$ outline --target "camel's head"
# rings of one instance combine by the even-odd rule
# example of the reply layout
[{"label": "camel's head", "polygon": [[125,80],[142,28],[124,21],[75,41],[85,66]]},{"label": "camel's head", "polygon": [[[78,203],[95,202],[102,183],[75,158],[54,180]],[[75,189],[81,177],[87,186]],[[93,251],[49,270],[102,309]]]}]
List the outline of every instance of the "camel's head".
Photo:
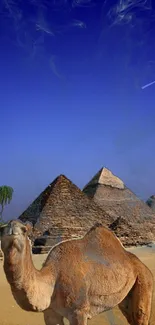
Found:
[{"label": "camel's head", "polygon": [[4,254],[8,254],[7,253],[12,247],[16,247],[17,250],[21,252],[23,249],[25,244],[28,239],[28,236],[32,230],[32,225],[29,223],[22,223],[21,221],[17,220],[12,220],[7,223],[8,224],[3,225],[0,227],[1,243],[1,247]]}]

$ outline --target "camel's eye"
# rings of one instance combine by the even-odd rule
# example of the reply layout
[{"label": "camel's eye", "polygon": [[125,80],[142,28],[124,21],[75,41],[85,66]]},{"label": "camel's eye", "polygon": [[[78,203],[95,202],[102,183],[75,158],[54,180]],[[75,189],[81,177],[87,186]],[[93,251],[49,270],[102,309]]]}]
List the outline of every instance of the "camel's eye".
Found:
[{"label": "camel's eye", "polygon": [[26,233],[27,232],[27,228],[24,226],[21,228],[23,233]]}]

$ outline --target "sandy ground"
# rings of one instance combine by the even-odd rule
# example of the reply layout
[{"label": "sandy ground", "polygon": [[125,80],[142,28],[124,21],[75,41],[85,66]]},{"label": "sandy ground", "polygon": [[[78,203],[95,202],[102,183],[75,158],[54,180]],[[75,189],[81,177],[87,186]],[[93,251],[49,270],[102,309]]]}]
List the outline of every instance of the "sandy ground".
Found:
[{"label": "sandy ground", "polygon": [[[0,296],[1,294],[0,303],[0,325],[41,325],[45,324],[42,313],[35,313],[25,312],[19,308],[12,296],[9,286],[6,280],[5,275],[3,271],[3,263],[1,260],[0,265]],[[115,310],[102,314],[93,318],[92,320],[88,321],[88,324],[93,325],[99,324],[106,325],[128,325],[125,319],[117,308],[113,309]],[[133,248],[130,250],[134,253],[150,268],[154,275],[155,280],[155,248],[147,248]],[[42,264],[47,255],[35,255],[33,256],[35,267],[40,268]],[[151,322],[150,325],[155,325],[155,308],[152,308]],[[155,292],[154,294],[153,307],[155,304]],[[64,322],[68,325],[67,321]]]}]

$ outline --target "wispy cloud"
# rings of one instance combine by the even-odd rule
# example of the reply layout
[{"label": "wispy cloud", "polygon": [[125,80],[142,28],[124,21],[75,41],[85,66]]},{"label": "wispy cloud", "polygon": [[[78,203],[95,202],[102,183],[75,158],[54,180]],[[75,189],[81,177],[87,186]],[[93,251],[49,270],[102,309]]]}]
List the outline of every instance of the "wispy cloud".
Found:
[{"label": "wispy cloud", "polygon": [[154,84],[155,82],[155,81],[152,82],[147,84],[141,87],[143,89],[144,89]]}]

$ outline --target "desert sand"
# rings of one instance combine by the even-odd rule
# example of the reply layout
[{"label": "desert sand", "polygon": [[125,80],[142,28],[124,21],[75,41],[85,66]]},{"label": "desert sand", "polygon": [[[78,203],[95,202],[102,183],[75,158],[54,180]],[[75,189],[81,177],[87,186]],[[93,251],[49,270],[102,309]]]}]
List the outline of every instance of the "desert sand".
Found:
[{"label": "desert sand", "polygon": [[[42,313],[34,313],[26,312],[20,309],[13,298],[11,292],[10,288],[6,280],[5,275],[3,269],[3,263],[4,262],[0,261],[0,291],[1,297],[0,302],[0,325],[41,325],[45,324]],[[87,323],[91,325],[96,325],[96,323],[99,325],[126,325],[128,324],[124,317],[121,313],[117,307],[113,310],[99,315],[94,318]],[[152,248],[148,247],[130,248],[129,250],[136,254],[150,269],[154,275],[155,280],[155,244]],[[43,262],[47,255],[33,255],[34,265],[35,263],[36,268],[40,268]],[[152,308],[151,321],[150,325],[155,325],[155,308]],[[153,307],[155,304],[155,294],[154,292]],[[66,325],[68,324],[68,321],[64,321]]]}]

